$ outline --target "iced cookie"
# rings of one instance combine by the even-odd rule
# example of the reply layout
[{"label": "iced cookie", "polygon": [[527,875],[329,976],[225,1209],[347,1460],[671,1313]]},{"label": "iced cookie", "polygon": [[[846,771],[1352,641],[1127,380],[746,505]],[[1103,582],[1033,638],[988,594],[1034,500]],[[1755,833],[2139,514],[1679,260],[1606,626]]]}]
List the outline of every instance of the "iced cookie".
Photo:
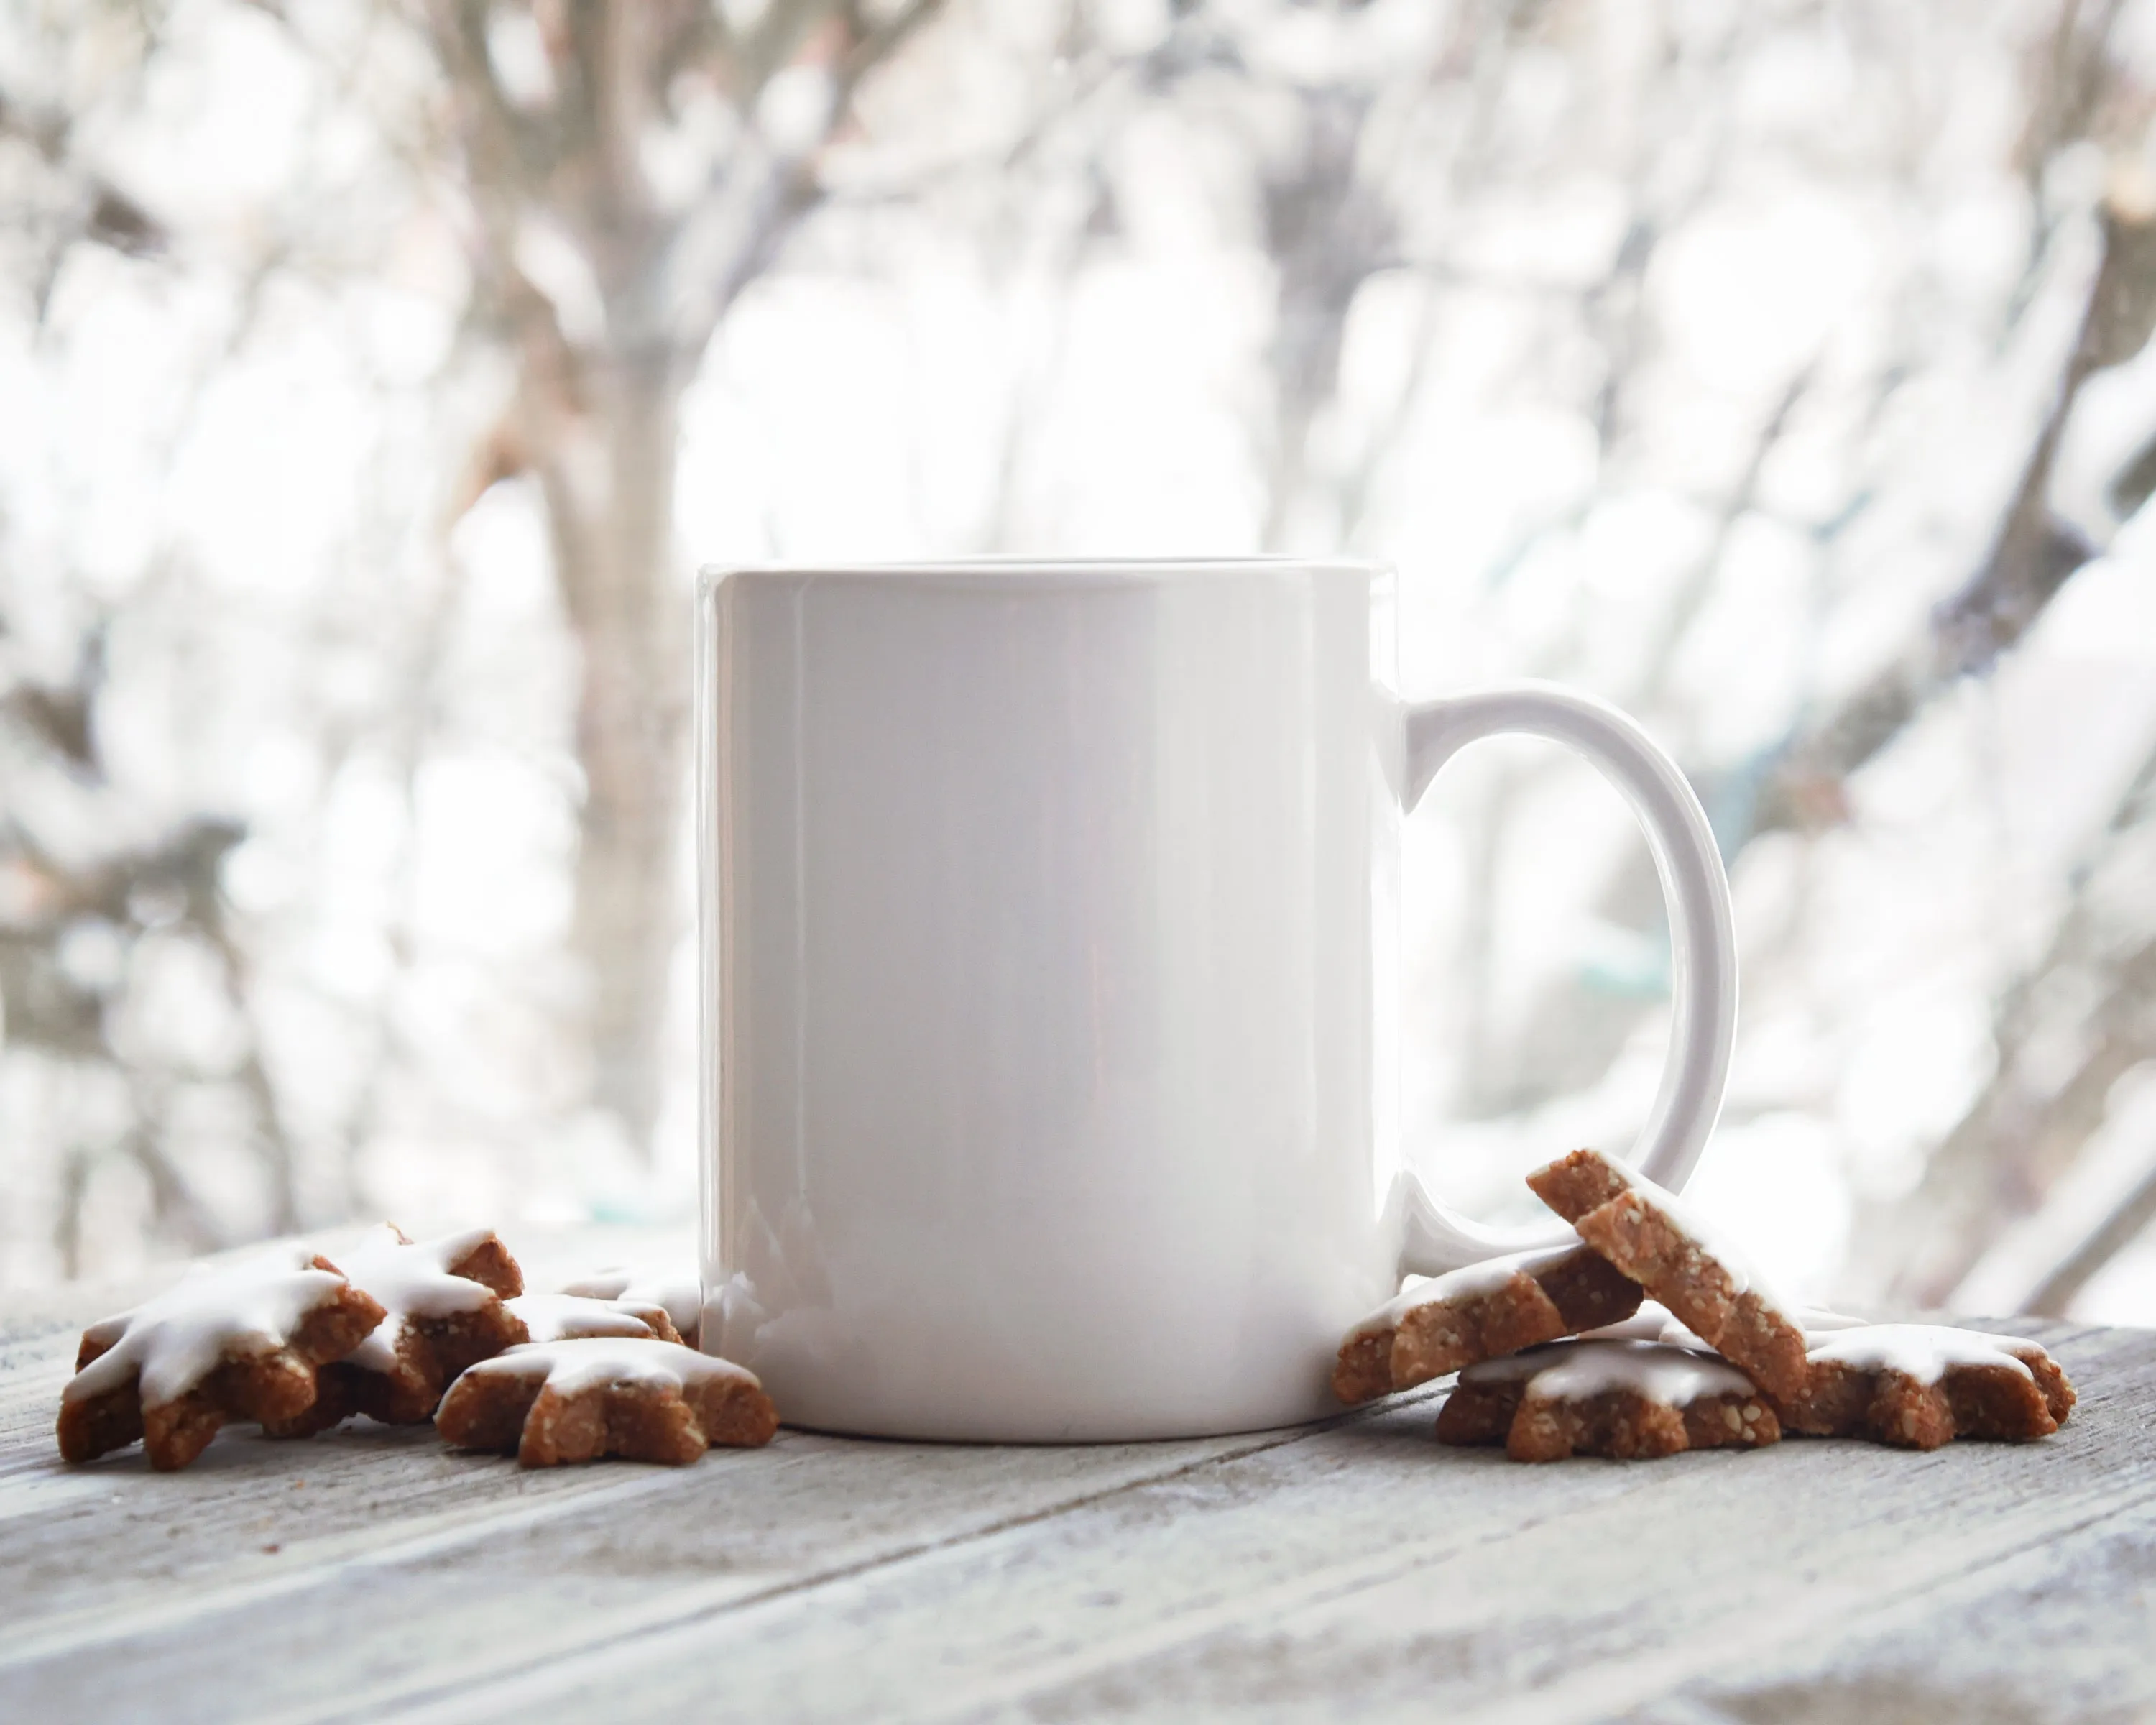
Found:
[{"label": "iced cookie", "polygon": [[563,1293],[523,1295],[504,1301],[506,1309],[523,1324],[529,1342],[547,1343],[572,1339],[613,1337],[679,1342],[680,1338],[665,1307],[626,1298],[611,1300]]},{"label": "iced cookie", "polygon": [[657,1274],[618,1266],[591,1273],[563,1284],[562,1292],[610,1301],[664,1306],[684,1345],[699,1346],[701,1311],[701,1288],[696,1273]]},{"label": "iced cookie", "polygon": [[80,1463],[141,1439],[152,1467],[167,1471],[188,1466],[228,1420],[278,1421],[300,1417],[316,1400],[320,1370],[352,1351],[382,1320],[383,1307],[351,1284],[343,1271],[304,1245],[256,1252],[237,1264],[199,1269],[144,1305],[90,1327],[80,1340],[76,1374],[63,1391],[56,1435],[64,1458]]},{"label": "iced cookie", "polygon": [[344,1255],[350,1280],[379,1303],[387,1313],[378,1327],[344,1358],[323,1370],[319,1394],[310,1408],[290,1418],[264,1422],[270,1435],[308,1436],[360,1414],[388,1424],[418,1424],[431,1417],[446,1385],[466,1367],[526,1337],[524,1326],[505,1307],[504,1298],[521,1291],[521,1271],[501,1240],[490,1230],[476,1230],[415,1244],[387,1224]]},{"label": "iced cookie", "polygon": [[745,1369],[672,1343],[632,1339],[586,1339],[519,1347],[472,1367],[451,1386],[435,1417],[444,1440],[459,1447],[515,1452],[526,1467],[612,1456],[678,1465],[695,1461],[709,1445],[757,1446],[771,1440],[778,1415],[755,1377]]},{"label": "iced cookie", "polygon": [[1440,1414],[1435,1431],[1440,1441],[1461,1446],[1503,1442],[1511,1460],[1525,1462],[1553,1461],[1579,1454],[1626,1460],[1660,1457],[1690,1449],[1759,1446],[1778,1441],[1782,1431],[1773,1408],[1746,1375],[1718,1358],[1656,1342],[1571,1340],[1468,1367]]},{"label": "iced cookie", "polygon": [[1529,1187],[1578,1231],[1583,1240],[1726,1358],[1743,1369],[1762,1388],[1786,1402],[1801,1394],[1806,1380],[1805,1335],[1795,1307],[1779,1299],[1735,1249],[1661,1187],[1598,1152],[1580,1149],[1529,1174]]},{"label": "iced cookie", "polygon": [[1818,1332],[1810,1338],[1808,1383],[1800,1395],[1782,1404],[1783,1420],[1790,1430],[1818,1435],[1849,1435],[1927,1450],[1959,1438],[2024,1440],[2050,1435],[2066,1419],[2077,1398],[2068,1379],[2043,1348],[2035,1343],[1936,1325],[1877,1324]]},{"label": "iced cookie", "polygon": [[1639,1305],[1641,1291],[1594,1251],[1577,1245],[1496,1258],[1435,1278],[1404,1292],[1351,1330],[1339,1348],[1332,1383],[1337,1398],[1350,1404],[1414,1385],[1476,1362],[1624,1318]]}]

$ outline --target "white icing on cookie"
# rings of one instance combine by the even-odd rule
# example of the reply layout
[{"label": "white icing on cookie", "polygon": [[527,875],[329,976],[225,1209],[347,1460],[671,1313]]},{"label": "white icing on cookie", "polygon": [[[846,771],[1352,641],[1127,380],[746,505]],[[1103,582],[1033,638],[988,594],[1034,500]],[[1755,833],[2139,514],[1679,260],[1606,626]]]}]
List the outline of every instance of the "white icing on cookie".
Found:
[{"label": "white icing on cookie", "polygon": [[1861,1325],[1826,1333],[1809,1343],[1806,1357],[1812,1363],[1834,1363],[1861,1371],[1892,1370],[1927,1385],[1938,1383],[1948,1368],[1958,1367],[2006,1367],[2030,1379],[2035,1374],[2010,1349],[2032,1348],[2031,1343],[1943,1326],[1911,1324]]},{"label": "white icing on cookie", "polygon": [[[1632,1317],[1581,1332],[1577,1340],[1591,1341],[1655,1342],[1712,1355],[1716,1350],[1656,1301],[1644,1301]],[[1865,1326],[1865,1321],[1812,1307],[1799,1307],[1792,1316],[1805,1332],[1809,1339]]]},{"label": "white icing on cookie", "polygon": [[112,1344],[74,1377],[63,1391],[63,1401],[77,1401],[121,1388],[140,1371],[140,1400],[146,1408],[170,1403],[193,1389],[232,1348],[266,1353],[285,1346],[305,1317],[347,1284],[345,1275],[313,1267],[314,1248],[301,1244],[272,1247],[231,1265],[197,1266],[171,1289],[133,1309],[92,1326],[86,1335]]},{"label": "white icing on cookie", "polygon": [[1617,1390],[1630,1390],[1651,1401],[1677,1409],[1712,1395],[1756,1394],[1755,1386],[1742,1372],[1712,1356],[1654,1341],[1568,1340],[1470,1366],[1460,1376],[1463,1385],[1527,1381],[1527,1394],[1543,1399],[1579,1399]]},{"label": "white icing on cookie", "polygon": [[346,1359],[351,1364],[384,1373],[396,1368],[398,1345],[410,1317],[443,1317],[482,1308],[496,1296],[483,1283],[449,1273],[447,1266],[465,1258],[492,1235],[489,1229],[473,1230],[425,1242],[407,1242],[394,1228],[384,1224],[340,1260],[352,1283],[378,1301],[386,1310],[387,1317]]},{"label": "white icing on cookie", "polygon": [[1534,1272],[1579,1249],[1573,1244],[1494,1257],[1430,1279],[1420,1280],[1356,1325],[1348,1334],[1350,1340],[1373,1336],[1397,1327],[1413,1311],[1427,1305],[1486,1296],[1501,1291],[1517,1274]]},{"label": "white icing on cookie", "polygon": [[534,1293],[516,1296],[503,1301],[506,1309],[524,1322],[531,1343],[540,1343],[579,1338],[656,1338],[657,1332],[638,1311],[656,1315],[665,1309],[654,1304],[607,1300],[578,1295]]},{"label": "white icing on cookie", "polygon": [[1752,1380],[1732,1365],[1686,1348],[1634,1342],[1630,1343],[1584,1343],[1568,1351],[1565,1358],[1530,1379],[1529,1394],[1555,1399],[1578,1399],[1619,1389],[1631,1389],[1649,1399],[1678,1407],[1711,1395],[1756,1394]]},{"label": "white icing on cookie", "polygon": [[757,1378],[745,1368],[675,1343],[645,1339],[587,1338],[518,1345],[470,1368],[465,1375],[505,1376],[526,1379],[543,1375],[548,1386],[566,1396],[606,1382],[669,1384],[678,1389],[694,1384],[725,1380],[758,1384]]},{"label": "white icing on cookie", "polygon": [[1635,1170],[1612,1158],[1604,1158],[1608,1165],[1640,1199],[1666,1216],[1677,1230],[1694,1241],[1703,1253],[1717,1262],[1731,1279],[1732,1296],[1752,1292],[1763,1302],[1791,1318],[1800,1309],[1780,1296],[1740,1247],[1719,1226],[1698,1213],[1688,1203]]},{"label": "white icing on cookie", "polygon": [[1650,1342],[1711,1354],[1713,1351],[1708,1344],[1656,1301],[1643,1301],[1635,1314],[1629,1318],[1581,1332],[1578,1339],[1584,1341]]},{"label": "white icing on cookie", "polygon": [[[1648,1341],[1712,1354],[1712,1348],[1658,1302],[1644,1300],[1632,1317],[1581,1332],[1578,1339],[1599,1341]],[[1813,1307],[1799,1307],[1791,1315],[1810,1338],[1863,1326],[1866,1321]]]},{"label": "white icing on cookie", "polygon": [[560,1290],[564,1293],[605,1300],[663,1306],[677,1330],[685,1335],[696,1328],[701,1314],[702,1298],[701,1281],[695,1272],[658,1274],[617,1266],[567,1281]]}]

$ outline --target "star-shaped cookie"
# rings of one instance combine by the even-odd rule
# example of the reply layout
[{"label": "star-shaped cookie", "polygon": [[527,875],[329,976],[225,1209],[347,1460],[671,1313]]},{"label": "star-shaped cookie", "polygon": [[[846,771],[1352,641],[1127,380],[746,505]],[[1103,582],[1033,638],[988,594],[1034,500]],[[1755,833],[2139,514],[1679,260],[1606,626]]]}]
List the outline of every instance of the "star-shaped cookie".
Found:
[{"label": "star-shaped cookie", "polygon": [[378,1327],[347,1355],[323,1371],[319,1394],[308,1408],[292,1417],[263,1422],[270,1435],[308,1436],[360,1414],[388,1424],[418,1424],[431,1417],[446,1385],[467,1367],[526,1338],[525,1327],[503,1303],[522,1290],[521,1271],[501,1242],[491,1230],[475,1230],[416,1244],[387,1224],[344,1255],[352,1283],[371,1296],[386,1312]]},{"label": "star-shaped cookie", "polygon": [[1916,1324],[1867,1324],[1815,1332],[1809,1337],[1807,1382],[1801,1394],[1783,1405],[1783,1421],[1791,1430],[1813,1435],[1850,1435],[1918,1450],[1931,1450],[1957,1438],[2020,1441],[2048,1435],[2066,1421],[2077,1399],[2073,1387],[2045,1348],[2033,1342],[1945,1326]]},{"label": "star-shaped cookie", "polygon": [[157,1297],[86,1329],[79,1348],[76,1374],[63,1392],[56,1434],[61,1453],[70,1462],[84,1461],[141,1439],[151,1466],[162,1471],[183,1468],[198,1456],[222,1425],[234,1419],[278,1422],[302,1419],[317,1400],[320,1372],[357,1347],[384,1317],[383,1306],[355,1286],[336,1265],[302,1244],[268,1248],[233,1263],[199,1267]]},{"label": "star-shaped cookie", "polygon": [[778,1414],[755,1376],[742,1368],[665,1341],[607,1338],[522,1345],[471,1367],[451,1386],[435,1417],[444,1439],[459,1447],[516,1453],[524,1466],[541,1466],[613,1456],[680,1465],[695,1461],[709,1445],[757,1446],[768,1442],[777,1430]]},{"label": "star-shaped cookie", "polygon": [[1504,1442],[1508,1456],[1516,1461],[1548,1461],[1581,1454],[1626,1460],[1657,1458],[1690,1449],[1760,1446],[1777,1441],[1782,1432],[1774,1409],[1743,1372],[1707,1353],[1659,1341],[1568,1340],[1468,1366],[1440,1414],[1436,1430],[1440,1441],[1460,1445]]}]

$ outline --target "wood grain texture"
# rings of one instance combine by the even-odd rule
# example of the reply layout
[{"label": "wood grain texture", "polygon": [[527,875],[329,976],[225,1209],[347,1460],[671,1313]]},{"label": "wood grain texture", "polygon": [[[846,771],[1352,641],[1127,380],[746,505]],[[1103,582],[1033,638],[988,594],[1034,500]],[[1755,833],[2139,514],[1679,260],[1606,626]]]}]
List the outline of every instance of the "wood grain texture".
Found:
[{"label": "wood grain texture", "polygon": [[1064,1449],[901,1445],[784,1432],[767,1450],[718,1454],[681,1471],[615,1464],[528,1474],[499,1459],[448,1455],[426,1430],[360,1429],[284,1445],[228,1432],[187,1473],[154,1476],[136,1454],[69,1471],[56,1460],[49,1426],[83,1311],[0,1309],[0,1717],[167,1720],[803,1719],[1384,1718],[1524,1722],[2013,1721],[2156,1717],[2156,1332],[2029,1325],[2069,1366],[2083,1401],[2062,1433],[2034,1446],[1954,1445],[1928,1456],[1818,1440],[1630,1465],[1584,1461],[1528,1468],[1431,1440],[1438,1389],[1406,1394],[1320,1428],[1200,1441]]}]

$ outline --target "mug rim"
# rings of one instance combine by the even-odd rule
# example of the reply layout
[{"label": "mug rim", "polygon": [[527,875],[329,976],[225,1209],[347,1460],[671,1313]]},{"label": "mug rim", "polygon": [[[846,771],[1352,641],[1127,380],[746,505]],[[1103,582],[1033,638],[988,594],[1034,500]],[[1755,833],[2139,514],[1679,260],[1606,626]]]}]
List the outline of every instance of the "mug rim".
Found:
[{"label": "mug rim", "polygon": [[880,583],[967,581],[1016,586],[1060,576],[1108,583],[1137,584],[1197,579],[1214,581],[1241,576],[1297,574],[1368,580],[1392,573],[1391,562],[1376,558],[1255,554],[1224,557],[1173,556],[1156,557],[985,556],[938,559],[850,562],[708,562],[699,567],[696,581],[699,595],[708,595],[726,582],[741,580],[793,582],[827,578],[867,578]]}]

